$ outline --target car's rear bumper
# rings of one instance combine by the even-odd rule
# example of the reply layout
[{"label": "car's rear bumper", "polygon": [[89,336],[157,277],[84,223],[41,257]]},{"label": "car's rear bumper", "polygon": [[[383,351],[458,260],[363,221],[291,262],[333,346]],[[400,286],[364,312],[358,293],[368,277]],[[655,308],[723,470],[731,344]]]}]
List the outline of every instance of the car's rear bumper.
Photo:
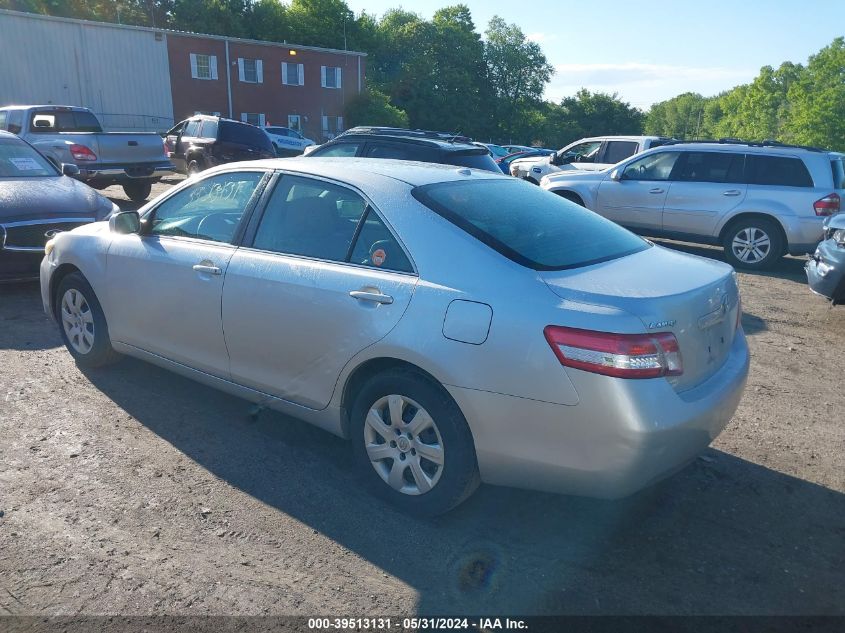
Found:
[{"label": "car's rear bumper", "polygon": [[611,378],[574,370],[568,373],[581,398],[578,405],[568,406],[455,387],[448,388],[465,415],[473,433],[482,480],[488,483],[564,493],[610,498],[626,496],[680,469],[706,448],[732,418],[743,393],[749,366],[749,354],[744,334],[739,331],[727,360],[715,375],[693,389],[678,394],[665,379],[631,380]]},{"label": "car's rear bumper", "polygon": [[792,255],[804,255],[813,252],[819,242],[823,239],[824,217],[808,216],[794,216],[788,217],[780,216],[780,220],[784,228],[787,239],[787,252]]},{"label": "car's rear bumper", "polygon": [[80,178],[84,180],[111,179],[125,180],[161,178],[175,173],[175,166],[168,161],[158,163],[138,164],[106,164],[78,165],[80,169]]},{"label": "car's rear bumper", "polygon": [[834,240],[830,239],[820,243],[811,258],[805,266],[805,270],[810,288],[814,292],[830,299],[837,303],[845,303],[845,248],[838,246]]}]

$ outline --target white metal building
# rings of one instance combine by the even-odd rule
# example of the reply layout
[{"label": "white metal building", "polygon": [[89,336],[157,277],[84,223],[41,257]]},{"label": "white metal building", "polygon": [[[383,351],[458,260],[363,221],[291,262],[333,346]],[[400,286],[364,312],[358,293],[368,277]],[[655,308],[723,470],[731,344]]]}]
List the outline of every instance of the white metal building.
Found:
[{"label": "white metal building", "polygon": [[163,131],[173,124],[173,108],[166,36],[164,32],[151,29],[67,19],[0,10],[0,105],[33,104],[81,105],[94,111],[106,129],[114,130]]}]

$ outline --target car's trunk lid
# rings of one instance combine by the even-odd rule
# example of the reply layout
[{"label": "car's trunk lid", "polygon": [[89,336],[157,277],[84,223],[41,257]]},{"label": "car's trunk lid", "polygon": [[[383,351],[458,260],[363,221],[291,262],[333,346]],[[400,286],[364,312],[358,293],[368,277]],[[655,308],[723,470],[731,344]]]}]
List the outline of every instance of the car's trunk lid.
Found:
[{"label": "car's trunk lid", "polygon": [[683,375],[667,378],[676,390],[681,391],[694,387],[713,375],[726,360],[735,334],[739,295],[732,269],[724,263],[680,253],[662,247],[654,246],[643,251],[621,258],[581,268],[539,273],[549,288],[560,297],[586,303],[612,306],[634,315],[642,321],[644,332],[672,332],[678,340],[683,361]]}]

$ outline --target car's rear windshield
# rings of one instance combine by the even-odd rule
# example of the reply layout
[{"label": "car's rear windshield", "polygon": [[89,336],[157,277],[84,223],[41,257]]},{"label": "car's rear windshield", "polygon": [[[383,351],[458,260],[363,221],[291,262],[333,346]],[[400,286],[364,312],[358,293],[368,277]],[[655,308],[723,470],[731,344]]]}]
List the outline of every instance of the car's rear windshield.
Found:
[{"label": "car's rear windshield", "polygon": [[14,138],[0,139],[0,178],[24,178],[58,176],[59,174],[53,165],[39,153],[26,143]]},{"label": "car's rear windshield", "polygon": [[444,159],[444,163],[460,166],[485,170],[497,173],[502,173],[489,153],[485,152],[447,152]]},{"label": "car's rear windshield", "polygon": [[845,189],[845,162],[841,159],[835,159],[831,161],[831,165],[833,178],[833,185],[835,189]]},{"label": "car's rear windshield", "polygon": [[42,111],[35,111],[31,116],[30,130],[35,133],[72,132],[90,132],[101,133],[102,129],[97,119],[92,113],[85,111],[59,110],[55,111]]},{"label": "car's rear windshield", "polygon": [[536,270],[559,270],[580,267],[622,257],[649,248],[649,243],[625,229],[582,207],[524,181],[504,178],[449,182],[416,187],[412,192],[415,198],[446,219],[513,261]]},{"label": "car's rear windshield", "polygon": [[241,144],[268,151],[272,151],[272,146],[270,141],[264,131],[257,127],[247,124],[222,121],[219,127],[219,140],[221,141]]}]

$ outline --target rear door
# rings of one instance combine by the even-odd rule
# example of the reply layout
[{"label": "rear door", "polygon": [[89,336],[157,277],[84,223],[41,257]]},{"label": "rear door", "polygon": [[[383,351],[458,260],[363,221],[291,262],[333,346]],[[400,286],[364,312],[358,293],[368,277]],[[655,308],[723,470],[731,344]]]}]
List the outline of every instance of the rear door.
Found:
[{"label": "rear door", "polygon": [[744,175],[746,155],[740,152],[698,151],[682,153],[672,177],[663,211],[663,231],[700,236],[711,236],[717,233],[717,227],[721,226],[721,220],[742,203],[746,196],[748,186],[744,182]]},{"label": "rear door", "polygon": [[320,179],[289,175],[280,175],[261,218],[257,218],[244,243],[229,261],[223,294],[222,316],[233,381],[316,410],[327,406],[342,368],[358,352],[381,339],[397,324],[410,301],[418,279],[402,245],[360,193],[339,184]]},{"label": "rear door", "polygon": [[662,221],[663,207],[669,187],[670,177],[680,154],[676,151],[665,151],[645,155],[619,167],[619,180],[614,180],[608,176],[600,183],[597,197],[596,210],[599,214],[624,226],[646,231],[651,230],[658,231],[662,229]]}]

